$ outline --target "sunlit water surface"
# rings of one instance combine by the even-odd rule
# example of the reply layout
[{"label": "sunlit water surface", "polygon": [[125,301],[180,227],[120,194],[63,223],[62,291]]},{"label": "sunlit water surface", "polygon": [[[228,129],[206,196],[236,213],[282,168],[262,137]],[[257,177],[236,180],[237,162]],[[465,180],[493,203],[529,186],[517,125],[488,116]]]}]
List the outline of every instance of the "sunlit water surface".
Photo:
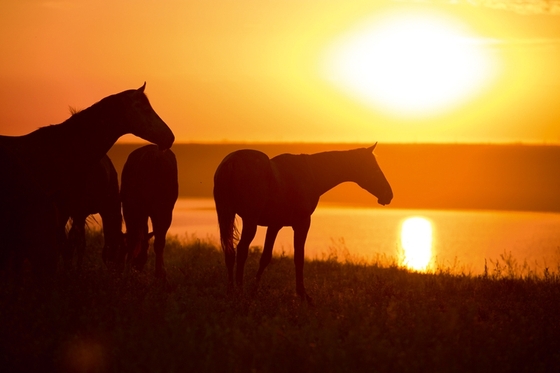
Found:
[{"label": "sunlit water surface", "polygon": [[[311,258],[325,258],[337,256],[339,260],[392,260],[415,269],[442,267],[475,274],[482,273],[486,262],[489,268],[502,254],[511,255],[520,266],[526,261],[530,267],[542,272],[545,266],[556,270],[560,259],[560,214],[550,213],[497,211],[454,211],[394,209],[390,207],[368,208],[354,208],[320,203],[314,214],[306,245],[306,257]],[[218,244],[219,235],[213,199],[180,199],[176,204],[172,226],[169,233],[185,240],[193,238],[205,239]],[[293,255],[293,230],[287,227],[280,231],[274,249],[275,254]],[[252,246],[263,246],[266,228],[260,226]]]}]

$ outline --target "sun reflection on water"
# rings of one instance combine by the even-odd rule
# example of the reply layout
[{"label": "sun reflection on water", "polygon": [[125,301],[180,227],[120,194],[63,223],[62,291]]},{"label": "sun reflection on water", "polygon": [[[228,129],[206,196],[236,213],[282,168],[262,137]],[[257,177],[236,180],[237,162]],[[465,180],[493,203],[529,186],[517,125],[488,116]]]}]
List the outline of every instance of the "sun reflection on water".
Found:
[{"label": "sun reflection on water", "polygon": [[432,224],[428,219],[421,217],[411,217],[404,220],[402,224],[400,233],[401,237],[401,245],[404,254],[402,260],[402,264],[412,269],[421,271],[426,269],[432,258]]}]

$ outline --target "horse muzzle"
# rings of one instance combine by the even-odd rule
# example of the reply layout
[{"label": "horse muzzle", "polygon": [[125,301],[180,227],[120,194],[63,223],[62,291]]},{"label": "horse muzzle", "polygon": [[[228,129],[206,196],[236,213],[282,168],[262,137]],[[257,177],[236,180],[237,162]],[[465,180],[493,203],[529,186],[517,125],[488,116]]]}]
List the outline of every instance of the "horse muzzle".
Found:
[{"label": "horse muzzle", "polygon": [[170,149],[173,144],[175,140],[175,136],[174,135],[170,130],[169,133],[161,140],[155,143],[158,145],[159,150],[166,150]]},{"label": "horse muzzle", "polygon": [[383,197],[378,198],[378,204],[385,206],[386,205],[390,204],[391,200],[392,202],[392,194],[391,196]]}]

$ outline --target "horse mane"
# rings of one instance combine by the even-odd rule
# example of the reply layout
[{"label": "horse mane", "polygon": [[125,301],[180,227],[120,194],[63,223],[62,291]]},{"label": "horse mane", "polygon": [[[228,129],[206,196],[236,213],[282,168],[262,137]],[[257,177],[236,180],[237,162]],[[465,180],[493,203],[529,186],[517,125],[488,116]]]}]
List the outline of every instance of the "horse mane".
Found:
[{"label": "horse mane", "polygon": [[71,115],[72,116],[73,116],[83,111],[83,109],[78,109],[74,107],[70,106],[68,108]]},{"label": "horse mane", "polygon": [[[77,109],[69,105],[70,117],[58,124],[53,124],[42,127],[39,127],[37,131],[43,132],[47,131],[51,132],[56,128],[61,129],[74,126],[77,131],[84,126],[93,125],[98,125],[99,121],[97,117],[98,113],[105,114],[108,110],[113,115],[119,115],[119,104],[122,104],[122,100],[119,98],[132,92],[136,92],[136,90],[129,90],[108,96],[84,109]],[[146,94],[142,92],[143,96],[148,99]],[[75,123],[81,124],[76,127]]]},{"label": "horse mane", "polygon": [[[46,132],[51,131],[57,129],[61,129],[72,126],[77,122],[79,123],[84,116],[91,115],[97,111],[95,110],[103,106],[102,104],[107,98],[115,96],[116,95],[109,96],[101,100],[96,103],[85,109],[78,109],[68,105],[68,109],[70,113],[70,117],[60,123],[43,126],[38,128],[37,132]],[[84,121],[85,124],[88,121]]]}]

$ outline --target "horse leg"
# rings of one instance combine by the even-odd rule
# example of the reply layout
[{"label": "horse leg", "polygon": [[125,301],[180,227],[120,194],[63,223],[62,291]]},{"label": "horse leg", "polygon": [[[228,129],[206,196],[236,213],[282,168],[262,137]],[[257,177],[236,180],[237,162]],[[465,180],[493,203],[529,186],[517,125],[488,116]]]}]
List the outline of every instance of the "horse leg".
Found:
[{"label": "horse leg", "polygon": [[140,229],[137,225],[133,224],[129,221],[126,222],[126,232],[123,236],[123,245],[119,249],[116,256],[116,268],[117,272],[123,272],[126,263],[131,263],[135,249],[139,245],[140,237]]},{"label": "horse leg", "polygon": [[69,238],[71,249],[72,254],[75,246],[77,255],[77,267],[79,271],[82,266],[85,249],[85,224],[86,216],[73,217],[72,226],[69,233]]},{"label": "horse leg", "polygon": [[154,240],[155,262],[155,277],[164,279],[166,275],[165,273],[163,255],[164,249],[166,242],[166,232],[158,232],[154,234]]},{"label": "horse leg", "polygon": [[293,226],[294,234],[294,259],[296,274],[296,292],[302,299],[312,303],[312,299],[307,294],[305,290],[303,277],[304,257],[304,247],[311,221],[310,217],[306,218],[297,224]]},{"label": "horse leg", "polygon": [[135,269],[142,271],[147,261],[148,255],[149,240],[151,237],[148,233],[148,222],[146,221],[139,230],[140,234],[139,239],[134,249],[133,258],[132,262]]},{"label": "horse leg", "polygon": [[76,253],[77,251],[77,267],[80,271],[82,267],[85,250],[86,243],[85,236],[85,221],[82,225],[82,222],[78,227],[77,238],[76,249],[77,247]]},{"label": "horse leg", "polygon": [[60,249],[62,255],[63,263],[63,267],[65,271],[69,270],[71,268],[73,255],[73,247],[69,239],[66,234],[66,224],[68,217],[64,219],[63,217],[57,225],[57,239]]},{"label": "horse leg", "polygon": [[257,228],[257,224],[254,222],[247,222],[243,221],[243,226],[240,240],[237,247],[237,255],[236,278],[236,284],[241,290],[243,286],[243,277],[244,267],[246,260],[248,256],[248,252],[249,246],[253,239],[256,233]]},{"label": "horse leg", "polygon": [[105,265],[113,265],[117,262],[117,258],[123,247],[124,243],[124,239],[122,229],[122,218],[120,210],[120,201],[119,203],[118,210],[115,211],[105,208],[99,212],[101,217],[103,227],[104,245],[102,253],[102,259]]},{"label": "horse leg", "polygon": [[133,236],[135,236],[132,231],[127,228],[127,232],[122,235],[123,239],[123,243],[118,249],[115,256],[115,268],[117,272],[122,272],[124,269],[127,256],[129,252],[129,246],[132,240],[134,240]]},{"label": "horse leg", "polygon": [[[35,209],[30,220],[28,227],[32,233],[30,239],[28,248],[30,249],[28,258],[31,264],[34,276],[40,285],[50,285],[50,280],[52,280],[56,271],[57,263],[59,256],[60,244],[58,241],[59,229],[61,225],[59,219],[58,210],[55,205],[48,199],[44,198],[35,203],[34,207]],[[44,282],[49,279],[48,283]]]},{"label": "horse leg", "polygon": [[126,240],[125,248],[118,257],[117,264],[117,268],[120,272],[124,269],[126,257],[126,262],[131,263],[133,267],[140,270],[146,262],[142,257],[147,258],[147,248],[148,244],[147,240],[148,228],[148,222],[149,216],[144,210],[129,207],[127,204],[123,203],[123,215],[126,227],[125,242]]},{"label": "horse leg", "polygon": [[235,261],[235,250],[233,249],[225,252],[225,258],[226,266],[228,274],[228,293],[232,293],[234,286],[234,277],[233,272]]},{"label": "horse leg", "polygon": [[261,255],[258,271],[256,277],[256,281],[259,282],[261,278],[262,274],[264,270],[269,264],[271,262],[273,246],[279,231],[282,227],[280,226],[268,226],[263,251]]},{"label": "horse leg", "polygon": [[166,242],[166,235],[169,228],[171,224],[172,218],[172,208],[167,215],[163,216],[152,217],[152,222],[154,233],[154,240],[155,262],[155,277],[165,279],[165,274],[163,254]]}]

